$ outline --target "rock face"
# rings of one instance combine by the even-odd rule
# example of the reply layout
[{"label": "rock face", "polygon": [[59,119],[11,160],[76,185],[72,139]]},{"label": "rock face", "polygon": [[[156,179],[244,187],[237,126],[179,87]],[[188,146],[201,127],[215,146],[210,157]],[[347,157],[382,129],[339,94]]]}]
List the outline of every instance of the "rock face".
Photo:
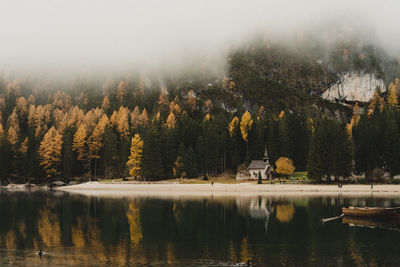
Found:
[{"label": "rock face", "polygon": [[374,74],[366,73],[360,73],[346,72],[339,75],[338,81],[334,84],[321,95],[325,99],[333,101],[351,101],[368,102],[372,97],[376,88],[380,88],[380,92],[385,92],[386,88],[383,80],[377,78]]}]

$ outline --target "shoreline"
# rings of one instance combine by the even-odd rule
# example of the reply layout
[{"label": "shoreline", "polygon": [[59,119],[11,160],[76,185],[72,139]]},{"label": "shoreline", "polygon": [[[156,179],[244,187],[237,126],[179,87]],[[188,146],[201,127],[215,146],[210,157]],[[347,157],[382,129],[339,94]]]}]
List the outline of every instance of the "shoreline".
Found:
[{"label": "shoreline", "polygon": [[138,196],[142,197],[149,196],[164,197],[173,196],[177,197],[182,196],[267,196],[295,196],[307,195],[314,196],[341,195],[368,196],[387,196],[400,197],[400,185],[374,185],[372,191],[370,185],[343,185],[342,189],[335,185],[321,185],[299,184],[260,184],[262,185],[251,183],[229,184],[214,183],[214,185],[208,184],[188,184],[166,183],[155,184],[135,183],[109,183],[88,182],[69,186],[63,186],[56,188],[56,190],[90,196],[106,196],[133,197]]}]

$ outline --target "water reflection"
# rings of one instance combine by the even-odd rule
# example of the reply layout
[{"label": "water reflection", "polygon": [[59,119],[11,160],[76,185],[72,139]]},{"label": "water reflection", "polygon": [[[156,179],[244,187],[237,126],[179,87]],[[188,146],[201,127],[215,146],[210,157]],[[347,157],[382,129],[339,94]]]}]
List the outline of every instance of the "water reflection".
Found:
[{"label": "water reflection", "polygon": [[[219,265],[234,266],[238,263],[252,259],[256,266],[265,266],[294,265],[299,266],[342,265],[396,265],[400,263],[400,257],[395,246],[400,237],[400,233],[386,229],[350,227],[361,222],[320,224],[320,218],[337,215],[342,206],[355,205],[396,206],[400,204],[400,198],[318,197],[282,197],[276,196],[200,198],[179,198],[167,199],[126,197],[118,198],[104,198],[46,192],[14,192],[0,191],[0,266],[7,265],[51,266],[58,265],[93,266],[111,265],[116,266],[134,266]],[[41,259],[35,254],[41,247],[46,253]]]}]

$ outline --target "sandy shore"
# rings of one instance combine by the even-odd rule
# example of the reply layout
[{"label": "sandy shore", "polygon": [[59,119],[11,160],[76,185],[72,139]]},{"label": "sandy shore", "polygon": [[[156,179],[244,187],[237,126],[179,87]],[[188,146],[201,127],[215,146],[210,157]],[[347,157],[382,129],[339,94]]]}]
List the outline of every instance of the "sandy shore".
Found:
[{"label": "sandy shore", "polygon": [[400,185],[374,185],[372,191],[370,185],[343,185],[342,189],[335,185],[319,185],[297,184],[278,184],[274,185],[268,184],[264,184],[260,185],[252,183],[228,184],[222,184],[216,183],[212,186],[211,184],[135,184],[89,182],[81,184],[61,187],[56,189],[59,190],[93,196],[156,196],[160,197],[177,196],[251,196],[274,195],[362,195],[369,196],[372,194],[375,196],[396,196],[400,197]]}]

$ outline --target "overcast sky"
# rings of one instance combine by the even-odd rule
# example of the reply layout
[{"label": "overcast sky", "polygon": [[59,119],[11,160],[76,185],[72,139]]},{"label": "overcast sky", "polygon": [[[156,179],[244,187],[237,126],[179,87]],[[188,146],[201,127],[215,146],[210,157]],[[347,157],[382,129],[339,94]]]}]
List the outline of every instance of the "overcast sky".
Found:
[{"label": "overcast sky", "polygon": [[290,36],[300,29],[314,29],[316,25],[323,25],[334,22],[346,24],[354,28],[369,32],[369,39],[391,51],[396,51],[400,38],[399,15],[400,1],[323,0],[296,1],[280,0],[275,1],[263,0],[145,0],[141,1],[123,0],[0,0],[0,65],[28,65],[52,67],[57,66],[74,66],[82,64],[106,67],[123,66],[182,66],[185,62],[204,57],[221,57],[228,47],[239,45],[260,32],[279,38]]}]

